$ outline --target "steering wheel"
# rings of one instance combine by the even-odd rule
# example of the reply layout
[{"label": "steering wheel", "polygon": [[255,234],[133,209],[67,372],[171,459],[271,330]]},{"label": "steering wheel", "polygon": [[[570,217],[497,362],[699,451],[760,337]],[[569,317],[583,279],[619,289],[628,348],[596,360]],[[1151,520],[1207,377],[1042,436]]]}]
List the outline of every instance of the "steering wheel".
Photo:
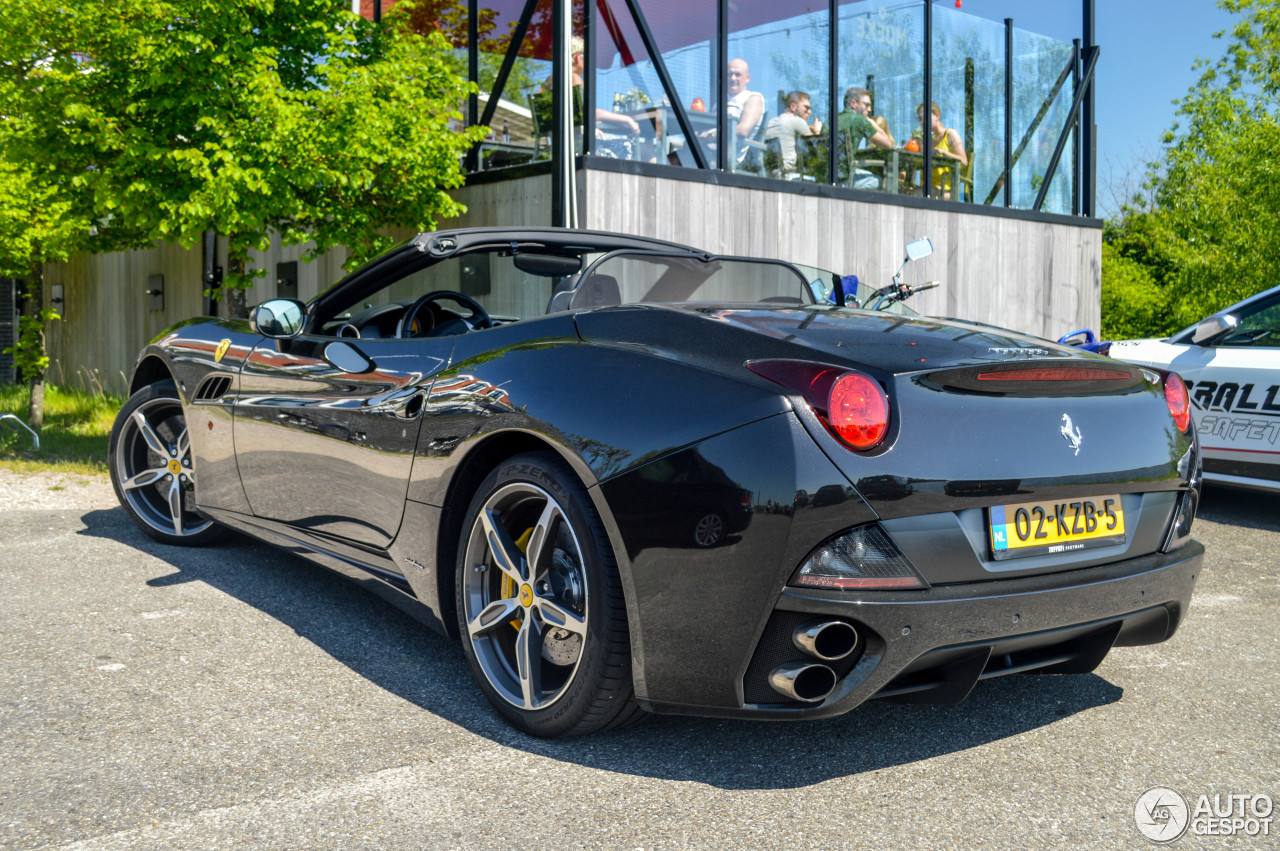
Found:
[{"label": "steering wheel", "polygon": [[439,300],[450,300],[471,311],[471,316],[467,319],[458,318],[470,330],[478,330],[491,327],[493,323],[486,310],[473,299],[458,292],[441,290],[429,293],[417,299],[402,315],[397,329],[396,336],[403,339],[418,336],[423,336],[435,327],[433,313],[431,325],[426,328],[424,332],[415,334],[412,330],[416,319],[426,305]]}]

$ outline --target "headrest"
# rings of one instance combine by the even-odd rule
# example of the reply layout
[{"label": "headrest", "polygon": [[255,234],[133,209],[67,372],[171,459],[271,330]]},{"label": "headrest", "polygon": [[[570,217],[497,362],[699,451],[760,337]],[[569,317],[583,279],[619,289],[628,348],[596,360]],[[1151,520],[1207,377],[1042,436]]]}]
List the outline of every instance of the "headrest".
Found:
[{"label": "headrest", "polygon": [[610,306],[621,305],[621,300],[619,284],[614,276],[597,274],[591,276],[582,282],[575,291],[572,301],[572,307],[578,309],[586,309]]}]

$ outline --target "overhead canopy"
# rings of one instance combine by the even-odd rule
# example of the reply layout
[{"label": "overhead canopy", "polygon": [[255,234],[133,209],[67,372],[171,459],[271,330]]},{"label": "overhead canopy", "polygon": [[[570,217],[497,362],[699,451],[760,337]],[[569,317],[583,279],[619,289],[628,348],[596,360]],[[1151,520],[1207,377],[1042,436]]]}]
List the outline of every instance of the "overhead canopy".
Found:
[{"label": "overhead canopy", "polygon": [[[716,0],[632,0],[640,10],[659,50],[664,52],[712,40],[716,37]],[[606,34],[598,40],[595,60],[597,67],[609,68],[619,57],[623,66],[646,60],[648,56],[626,0],[596,0],[597,21]],[[827,5],[809,0],[732,0],[729,5],[728,31],[735,32],[828,9]],[[504,53],[525,5],[521,0],[485,0],[481,5],[481,49],[487,52]],[[551,0],[538,0],[519,53],[520,57],[551,61]],[[582,1],[574,2],[574,31],[579,34],[583,32]]]}]

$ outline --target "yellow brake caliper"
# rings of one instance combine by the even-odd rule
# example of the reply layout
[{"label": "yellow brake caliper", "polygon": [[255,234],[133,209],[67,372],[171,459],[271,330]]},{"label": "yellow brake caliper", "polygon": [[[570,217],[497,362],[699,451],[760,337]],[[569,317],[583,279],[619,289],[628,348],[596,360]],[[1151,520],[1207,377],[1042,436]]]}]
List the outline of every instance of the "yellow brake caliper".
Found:
[{"label": "yellow brake caliper", "polygon": [[[505,573],[501,577],[500,592],[501,599],[509,599],[517,596],[518,590],[515,580]],[[522,554],[526,553],[527,546],[533,531],[533,527],[529,527],[514,543]],[[514,619],[508,623],[518,630],[520,626],[520,619]]]}]

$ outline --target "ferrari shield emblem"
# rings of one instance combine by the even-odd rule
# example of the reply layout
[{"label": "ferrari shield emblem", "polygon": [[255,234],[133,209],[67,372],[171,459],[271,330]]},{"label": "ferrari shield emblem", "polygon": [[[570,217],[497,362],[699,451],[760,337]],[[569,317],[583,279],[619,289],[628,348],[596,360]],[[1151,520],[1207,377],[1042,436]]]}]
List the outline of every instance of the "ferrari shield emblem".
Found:
[{"label": "ferrari shield emblem", "polygon": [[215,362],[220,362],[230,347],[231,343],[231,339],[222,339],[217,346],[215,353]]}]

